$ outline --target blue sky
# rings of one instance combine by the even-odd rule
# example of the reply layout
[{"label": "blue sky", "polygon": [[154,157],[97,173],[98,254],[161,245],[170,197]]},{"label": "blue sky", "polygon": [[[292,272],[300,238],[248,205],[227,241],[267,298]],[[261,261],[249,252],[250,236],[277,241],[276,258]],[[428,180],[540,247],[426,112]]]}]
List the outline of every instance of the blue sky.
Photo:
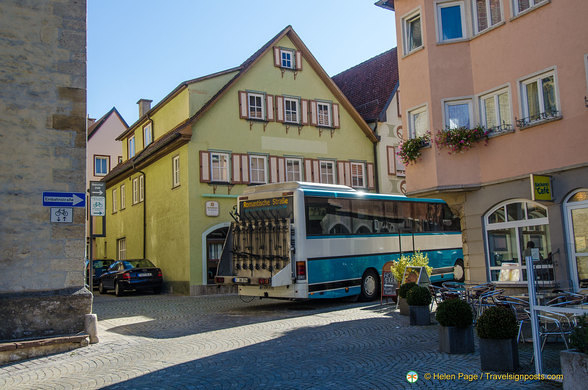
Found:
[{"label": "blue sky", "polygon": [[396,42],[393,12],[374,6],[375,0],[300,0],[294,1],[260,0],[88,0],[87,42],[88,90],[88,115],[97,119],[115,106],[130,126],[138,119],[137,101],[142,98],[151,99],[154,105],[182,82],[239,65],[285,27],[291,25],[329,75],[334,75],[396,46]]}]

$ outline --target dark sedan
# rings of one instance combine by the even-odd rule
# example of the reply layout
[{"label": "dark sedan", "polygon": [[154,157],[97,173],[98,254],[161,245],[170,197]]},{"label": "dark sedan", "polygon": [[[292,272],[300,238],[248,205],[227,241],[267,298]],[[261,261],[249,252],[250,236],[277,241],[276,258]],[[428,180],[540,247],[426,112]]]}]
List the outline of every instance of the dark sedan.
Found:
[{"label": "dark sedan", "polygon": [[[99,284],[99,277],[116,261],[113,259],[104,259],[96,260],[96,259],[92,261],[93,267],[93,288],[97,288]],[[86,270],[86,284],[89,289],[89,260],[87,259],[85,260]]]},{"label": "dark sedan", "polygon": [[162,286],[162,271],[150,261],[146,259],[139,259],[137,260],[119,260],[112,264],[99,278],[99,292],[103,294],[110,290],[114,290],[116,296],[120,296],[126,291],[145,291],[150,290],[157,294],[161,292]]}]

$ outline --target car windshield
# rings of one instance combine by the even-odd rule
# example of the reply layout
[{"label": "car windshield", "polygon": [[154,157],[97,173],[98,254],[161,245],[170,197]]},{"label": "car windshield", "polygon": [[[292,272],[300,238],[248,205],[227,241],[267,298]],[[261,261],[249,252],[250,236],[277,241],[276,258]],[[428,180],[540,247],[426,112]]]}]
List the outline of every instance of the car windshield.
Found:
[{"label": "car windshield", "polygon": [[129,260],[123,261],[124,267],[126,269],[139,268],[143,268],[156,267],[149,260],[145,259],[142,259],[138,260]]},{"label": "car windshield", "polygon": [[113,264],[114,260],[94,260],[93,265],[94,269],[108,268],[109,266]]}]

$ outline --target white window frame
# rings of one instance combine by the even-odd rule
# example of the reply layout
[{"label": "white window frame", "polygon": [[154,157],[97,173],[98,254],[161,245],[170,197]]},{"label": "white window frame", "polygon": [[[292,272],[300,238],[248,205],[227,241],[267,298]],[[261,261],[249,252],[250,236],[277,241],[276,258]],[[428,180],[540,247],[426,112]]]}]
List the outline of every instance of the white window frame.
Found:
[{"label": "white window frame", "polygon": [[126,238],[119,238],[121,239],[117,239],[117,260],[126,260]]},{"label": "white window frame", "polygon": [[138,177],[135,177],[132,181],[132,203],[133,205],[139,203],[139,186]]},{"label": "white window frame", "polygon": [[477,0],[472,0],[473,20],[473,25],[475,33],[478,34],[486,31],[500,24],[504,21],[504,16],[503,9],[502,0],[497,0],[500,5],[500,20],[492,24],[491,10],[491,6],[490,2],[493,0],[482,0],[485,2],[487,27],[484,29],[479,29],[478,8],[476,4]]},{"label": "white window frame", "polygon": [[[302,160],[299,158],[286,158],[285,160],[286,180],[287,182],[294,181],[302,181],[303,176],[302,167]],[[293,166],[297,165],[298,168],[297,173],[295,169],[289,169],[289,163]]]},{"label": "white window frame", "polygon": [[[420,7],[417,11],[412,11],[408,14],[403,17],[402,20],[403,47],[403,52],[405,56],[409,54],[422,48],[424,44],[423,40],[422,27],[422,19]],[[417,19],[421,20],[420,21],[420,31],[421,41],[420,45],[412,47],[412,36],[411,34],[412,30],[410,27],[412,22],[413,22]]]},{"label": "white window frame", "polygon": [[[210,152],[210,177],[212,182],[221,182],[226,183],[230,181],[230,157],[229,153],[214,152]],[[214,167],[214,163],[213,159],[216,157],[220,158],[218,163],[221,163],[224,159],[225,166]]]},{"label": "white window frame", "polygon": [[513,16],[517,16],[518,15],[529,11],[541,5],[548,3],[551,0],[529,0],[529,7],[525,9],[521,10],[519,7],[519,1],[517,0],[512,0],[512,8]]},{"label": "white window frame", "polygon": [[[109,156],[99,155],[94,155],[94,176],[106,176],[110,170],[110,158]],[[97,164],[99,160],[101,161],[105,161],[105,172],[103,173],[102,171],[98,172],[98,164]]]},{"label": "white window frame", "polygon": [[142,176],[139,176],[139,202],[143,202],[144,200],[144,175],[140,175]]},{"label": "white window frame", "polygon": [[174,188],[180,186],[180,164],[179,155],[172,157],[172,185]]},{"label": "white window frame", "polygon": [[473,103],[473,98],[461,98],[457,99],[443,99],[443,105],[444,123],[445,129],[453,129],[458,127],[452,127],[449,122],[450,119],[448,110],[450,106],[454,106],[467,104],[468,106],[469,124],[468,128],[473,128],[475,120],[474,116]]},{"label": "white window frame", "polygon": [[[319,160],[320,179],[320,183],[327,184],[337,184],[336,179],[336,166],[335,161],[325,160]],[[330,165],[332,169],[332,175],[329,175],[328,171],[326,169],[326,165]]]},{"label": "white window frame", "polygon": [[[365,163],[353,162],[351,162],[351,186],[354,188],[366,188],[366,168]],[[354,174],[354,167],[362,169],[361,170],[361,175]]]},{"label": "white window frame", "polygon": [[135,137],[134,135],[128,139],[128,151],[129,159],[135,156],[136,152],[135,141]]},{"label": "white window frame", "polygon": [[425,118],[427,119],[427,124],[425,132],[428,131],[429,124],[428,107],[427,105],[424,105],[407,111],[408,125],[408,139],[412,139],[425,134],[416,134],[415,121],[415,116],[421,114],[425,114]]},{"label": "white window frame", "polygon": [[117,212],[117,189],[115,188],[116,189],[112,189],[112,212],[113,214]]},{"label": "white window frame", "polygon": [[[265,113],[266,97],[264,93],[259,93],[247,92],[247,100],[248,118],[256,120],[265,120],[266,117]],[[259,99],[260,105],[258,108],[257,104],[253,105],[251,103],[251,98]],[[252,115],[252,108],[256,108],[254,112],[257,112],[260,107],[261,109],[261,116],[256,115]]]},{"label": "white window frame", "polygon": [[153,138],[152,123],[149,123],[143,127],[143,134],[144,148],[145,148],[153,142]]},{"label": "white window frame", "polygon": [[[280,58],[279,57],[280,62],[280,66],[281,68],[290,69],[295,69],[296,61],[296,54],[294,50],[280,48],[279,52]],[[288,60],[290,62],[290,66],[287,65]],[[285,55],[290,57],[289,58],[284,58]]]},{"label": "white window frame", "polygon": [[[266,184],[268,179],[267,160],[267,156],[261,155],[249,155],[249,182],[252,184]],[[253,161],[257,161],[258,165],[261,160],[261,167],[254,168]],[[263,178],[261,180],[259,177],[260,172],[263,174]]]},{"label": "white window frame", "polygon": [[[300,122],[300,100],[296,98],[284,97],[284,122],[289,123],[299,124]],[[289,111],[287,107],[289,102],[291,104],[293,103],[296,105],[295,110],[290,109]],[[289,114],[290,116],[294,115],[294,119],[289,119]]]},{"label": "white window frame", "polygon": [[[332,127],[332,107],[331,103],[318,101],[316,103],[317,110],[316,115],[317,113],[317,125],[320,127]],[[324,119],[322,122],[322,118],[320,114],[321,110],[321,106],[326,107],[327,111],[327,123],[324,123]]]},{"label": "white window frame", "polygon": [[[509,132],[514,129],[513,123],[512,102],[510,87],[507,86],[479,95],[477,100],[480,111],[480,124],[493,133]],[[498,127],[489,128],[488,124],[485,101],[490,98],[494,99],[495,108],[497,117],[495,118],[498,124],[499,123]],[[509,109],[508,118],[502,118],[500,111],[499,100],[499,96],[506,93],[508,98],[508,107]]]},{"label": "white window frame", "polygon": [[124,184],[121,184],[120,189],[120,210],[124,210],[126,207],[126,193],[125,191],[126,189]]},{"label": "white window frame", "polygon": [[[463,0],[458,1],[438,2],[436,5],[437,42],[453,42],[462,40],[467,39],[468,35],[467,30],[467,26],[465,14],[465,4]],[[443,39],[443,26],[441,13],[441,9],[446,8],[453,7],[455,6],[459,6],[460,10],[461,27],[462,31],[462,37]]]},{"label": "white window frame", "polygon": [[[520,79],[518,83],[519,87],[520,109],[521,121],[525,120],[523,127],[559,118],[561,115],[561,109],[559,97],[559,93],[557,73],[555,67]],[[547,116],[545,109],[545,104],[542,91],[543,91],[543,79],[551,76],[553,77],[555,102],[556,110],[556,115]],[[534,83],[538,83],[538,88],[539,118],[534,120],[530,120],[527,90],[527,85]]]}]

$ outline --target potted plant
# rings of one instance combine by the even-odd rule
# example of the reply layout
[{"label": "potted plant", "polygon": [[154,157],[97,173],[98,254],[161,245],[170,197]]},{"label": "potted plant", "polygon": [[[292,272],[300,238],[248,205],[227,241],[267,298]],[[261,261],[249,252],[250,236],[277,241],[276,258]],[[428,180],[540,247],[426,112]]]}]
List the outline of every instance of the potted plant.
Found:
[{"label": "potted plant", "polygon": [[430,131],[423,135],[412,138],[407,139],[401,142],[398,154],[402,160],[405,165],[416,162],[421,156],[421,149],[430,145],[431,137]]},{"label": "potted plant", "polygon": [[439,338],[440,352],[452,354],[470,353],[474,351],[473,320],[473,314],[471,306],[465,301],[458,299],[449,299],[442,302],[437,306],[436,315],[436,320],[440,323],[439,332]]},{"label": "potted plant", "polygon": [[564,378],[563,383],[564,390],[584,388],[588,382],[588,317],[584,315],[578,319],[577,325],[572,331],[570,338],[570,346],[572,349],[561,351],[560,354],[561,370]]},{"label": "potted plant", "polygon": [[430,325],[430,315],[429,306],[432,300],[431,294],[429,289],[430,288],[416,285],[410,289],[407,294],[407,301],[409,308],[410,325]]},{"label": "potted plant", "polygon": [[478,319],[476,323],[476,330],[480,339],[479,347],[480,349],[481,369],[484,371],[515,371],[519,366],[519,360],[517,340],[518,326],[515,314],[509,308],[496,306],[488,308]]},{"label": "potted plant", "polygon": [[418,285],[414,282],[409,282],[401,285],[397,292],[398,298],[398,307],[401,315],[409,315],[409,308],[408,304],[406,300],[407,296],[409,290]]},{"label": "potted plant", "polygon": [[463,152],[473,147],[475,143],[479,142],[482,140],[488,141],[488,136],[489,132],[482,126],[478,126],[471,129],[463,126],[461,127],[437,131],[435,138],[435,142],[439,148],[445,148],[449,149],[449,154]]}]

